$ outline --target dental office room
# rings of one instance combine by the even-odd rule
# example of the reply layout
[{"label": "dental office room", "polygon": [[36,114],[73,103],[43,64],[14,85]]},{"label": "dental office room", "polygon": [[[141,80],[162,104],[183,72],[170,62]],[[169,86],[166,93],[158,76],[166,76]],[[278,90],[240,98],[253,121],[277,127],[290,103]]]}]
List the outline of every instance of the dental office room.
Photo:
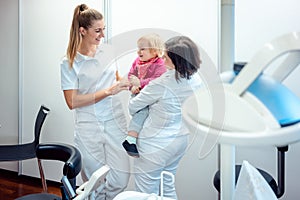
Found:
[{"label": "dental office room", "polygon": [[[62,183],[67,193],[62,199],[93,199],[94,188],[104,182],[108,172],[101,168],[100,174],[91,174],[95,179],[90,178],[90,193],[84,197],[74,188],[68,189],[68,185],[76,180],[75,186],[85,185],[80,175],[82,155],[69,156],[70,152],[79,154],[74,142],[75,112],[68,108],[61,86],[61,63],[67,51],[73,14],[76,6],[84,4],[99,11],[103,15],[105,27],[102,31],[105,36],[101,42],[109,48],[113,45],[113,56],[108,63],[122,76],[126,76],[137,54],[137,39],[148,33],[156,33],[165,41],[176,36],[188,36],[199,48],[202,63],[197,73],[201,80],[201,87],[194,91],[182,104],[182,119],[190,133],[188,143],[183,156],[180,160],[175,176],[171,176],[176,188],[177,200],[196,200],[271,199],[294,200],[299,198],[300,160],[300,91],[299,86],[300,66],[300,47],[299,0],[197,0],[132,0],[128,1],[120,0],[25,0],[0,0],[1,47],[0,88],[1,103],[0,108],[0,163],[1,173],[6,171],[15,172],[22,177],[41,179],[37,158],[41,158],[46,181]],[[23,158],[15,156],[20,152],[10,152],[8,147],[28,143],[34,140],[37,114],[43,108],[46,113],[41,123],[39,143],[32,157]],[[174,199],[163,196],[161,187],[159,195],[135,192],[134,173],[130,174],[128,185],[115,199]],[[130,95],[127,90],[114,95],[121,100],[127,123],[131,117],[128,110]],[[69,148],[67,158],[53,155],[62,154],[63,147]],[[132,173],[132,166],[137,158],[129,157]],[[69,178],[70,170],[72,171],[72,180],[63,181],[65,177]],[[70,164],[70,158],[77,161]],[[49,199],[41,196],[39,199]],[[162,180],[160,187],[164,185]]]}]

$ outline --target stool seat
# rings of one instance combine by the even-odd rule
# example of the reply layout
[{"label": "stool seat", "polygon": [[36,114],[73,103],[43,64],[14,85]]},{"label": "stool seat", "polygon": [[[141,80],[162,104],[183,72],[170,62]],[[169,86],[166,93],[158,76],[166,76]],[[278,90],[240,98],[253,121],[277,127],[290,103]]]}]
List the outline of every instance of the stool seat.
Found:
[{"label": "stool seat", "polygon": [[[263,170],[257,168],[257,169],[259,172],[264,178],[276,195],[277,195],[277,189],[278,187],[276,182],[274,178],[269,174]],[[219,193],[220,191],[220,171],[217,171],[214,177],[213,182],[214,186]],[[235,170],[236,174],[235,179],[235,184],[236,184],[240,173],[241,167],[241,165],[235,165]]]}]

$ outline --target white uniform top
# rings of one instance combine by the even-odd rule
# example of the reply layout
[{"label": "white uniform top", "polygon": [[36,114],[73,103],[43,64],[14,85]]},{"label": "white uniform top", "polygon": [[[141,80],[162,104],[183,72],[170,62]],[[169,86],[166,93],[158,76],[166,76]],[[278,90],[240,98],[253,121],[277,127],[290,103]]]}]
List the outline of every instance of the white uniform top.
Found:
[{"label": "white uniform top", "polygon": [[188,134],[188,130],[183,121],[182,114],[182,104],[185,99],[193,94],[193,91],[200,87],[201,83],[200,75],[196,74],[189,80],[181,78],[177,83],[175,76],[175,70],[169,70],[158,78],[153,80],[135,97],[130,100],[129,107],[130,115],[149,105],[149,117],[145,120],[143,128],[139,135],[139,143],[138,145],[140,149],[147,148],[146,152],[155,151],[156,148],[163,148],[169,145],[176,137]]},{"label": "white uniform top", "polygon": [[[94,57],[90,57],[83,55],[78,52],[74,61],[72,69],[69,67],[69,63],[66,57],[62,60],[61,67],[61,86],[62,90],[66,90],[77,89],[80,95],[81,94],[95,93],[98,90],[109,88],[115,80],[115,66],[111,64],[112,60],[112,55],[110,50],[107,45],[102,45],[97,48],[96,53]],[[96,103],[91,105],[78,108],[75,109],[76,113],[76,122],[91,121],[105,121],[110,120],[117,116],[120,116],[122,110],[120,106],[121,106],[121,102],[118,100],[113,100],[113,96],[109,96]]]}]

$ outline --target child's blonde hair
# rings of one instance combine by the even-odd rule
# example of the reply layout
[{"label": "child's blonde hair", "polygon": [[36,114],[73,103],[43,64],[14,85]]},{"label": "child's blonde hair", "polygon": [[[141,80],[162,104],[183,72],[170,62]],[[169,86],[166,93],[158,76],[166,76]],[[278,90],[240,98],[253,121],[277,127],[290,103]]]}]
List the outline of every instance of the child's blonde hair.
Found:
[{"label": "child's blonde hair", "polygon": [[143,40],[148,42],[149,44],[149,48],[151,52],[156,52],[156,53],[158,57],[162,57],[164,53],[165,47],[164,42],[160,36],[158,34],[152,33],[153,34],[148,34],[143,36],[138,39],[137,43],[139,44]]}]

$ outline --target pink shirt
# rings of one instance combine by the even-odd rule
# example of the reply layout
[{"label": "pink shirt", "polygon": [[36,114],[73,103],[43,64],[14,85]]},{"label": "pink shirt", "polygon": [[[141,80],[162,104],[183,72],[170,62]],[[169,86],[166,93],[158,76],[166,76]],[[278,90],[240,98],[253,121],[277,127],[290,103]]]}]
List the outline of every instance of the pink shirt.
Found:
[{"label": "pink shirt", "polygon": [[[162,58],[158,58],[152,63],[148,66],[144,74],[140,74],[142,73],[138,71],[139,69],[138,65],[139,61],[139,58],[137,58],[133,63],[131,68],[128,74],[128,78],[132,75],[133,75],[139,78],[141,86],[141,88],[143,88],[152,80],[159,77],[165,72],[166,72],[166,68],[164,64],[164,60]],[[146,62],[145,64],[147,64]]]}]

